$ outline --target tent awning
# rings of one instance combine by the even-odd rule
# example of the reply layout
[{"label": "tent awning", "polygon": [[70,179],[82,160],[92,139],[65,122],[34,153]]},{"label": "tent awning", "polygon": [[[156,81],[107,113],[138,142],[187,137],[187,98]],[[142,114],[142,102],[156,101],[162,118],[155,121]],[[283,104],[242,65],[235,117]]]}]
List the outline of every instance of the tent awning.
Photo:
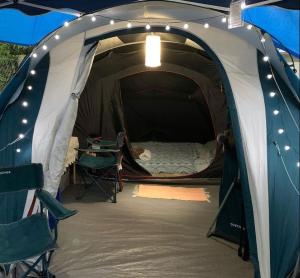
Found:
[{"label": "tent awning", "polygon": [[[35,45],[51,32],[62,26],[65,21],[69,21],[74,19],[81,14],[92,13],[110,7],[144,1],[148,0],[114,0],[106,1],[84,0],[48,0],[47,2],[40,0],[22,0],[16,1],[0,0],[0,41],[24,45]],[[299,58],[299,12],[300,6],[299,1],[285,0],[287,1],[273,0],[246,0],[246,4],[256,6],[244,10],[244,17],[246,21],[261,28],[272,35],[275,39],[281,43],[284,48]],[[166,2],[185,3],[216,9],[224,11],[228,11],[231,0],[183,0],[165,0]],[[271,4],[272,6],[255,7],[267,4]]]},{"label": "tent awning", "polygon": [[[84,0],[59,0],[61,1],[53,0],[47,0],[46,2],[42,0],[0,0],[0,6],[17,9],[25,13],[33,15],[44,13],[50,10],[57,9],[71,9],[81,13],[91,13],[103,9],[115,6],[137,2],[140,2],[141,0],[115,0],[106,1]],[[232,0],[184,0],[186,1],[178,0],[166,0],[169,2],[187,3],[206,6],[206,5],[216,9],[228,9]],[[272,4],[280,6],[289,9],[299,9],[300,6],[299,1],[287,0],[284,1],[280,0],[245,0],[245,5],[259,5]],[[146,2],[148,0],[143,0],[142,1]]]}]

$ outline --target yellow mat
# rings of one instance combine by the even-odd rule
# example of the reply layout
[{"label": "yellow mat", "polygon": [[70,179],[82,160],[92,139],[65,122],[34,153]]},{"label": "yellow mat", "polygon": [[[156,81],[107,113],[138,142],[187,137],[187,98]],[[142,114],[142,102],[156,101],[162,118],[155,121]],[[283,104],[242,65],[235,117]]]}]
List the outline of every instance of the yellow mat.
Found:
[{"label": "yellow mat", "polygon": [[155,185],[151,185],[139,184],[134,191],[133,197],[155,198],[164,199],[181,200],[190,201],[209,202],[209,193],[203,188],[176,187],[169,186]]}]

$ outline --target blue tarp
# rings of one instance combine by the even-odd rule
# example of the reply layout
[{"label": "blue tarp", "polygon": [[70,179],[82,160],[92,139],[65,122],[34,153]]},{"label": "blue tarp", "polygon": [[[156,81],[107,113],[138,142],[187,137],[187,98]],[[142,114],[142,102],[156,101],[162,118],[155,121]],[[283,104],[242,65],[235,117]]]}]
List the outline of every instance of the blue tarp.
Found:
[{"label": "blue tarp", "polygon": [[261,7],[246,9],[243,14],[244,20],[260,28],[272,36],[278,47],[288,50],[293,56],[299,57],[299,43],[299,29],[300,15],[299,10],[290,10],[282,8],[271,6],[267,6],[265,7]]},{"label": "blue tarp", "polygon": [[18,10],[12,9],[0,9],[0,41],[5,42],[23,45],[35,45],[47,35],[63,25],[65,21],[69,21],[74,19],[76,17],[74,15],[66,14],[59,12],[54,11],[44,14],[36,16],[30,16],[26,15]]}]

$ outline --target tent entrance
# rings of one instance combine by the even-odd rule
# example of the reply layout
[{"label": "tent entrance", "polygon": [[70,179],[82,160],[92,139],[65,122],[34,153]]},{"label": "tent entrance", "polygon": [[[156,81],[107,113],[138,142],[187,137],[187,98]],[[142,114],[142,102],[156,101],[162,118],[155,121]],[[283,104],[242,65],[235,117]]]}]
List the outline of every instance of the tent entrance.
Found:
[{"label": "tent entrance", "polygon": [[159,71],[149,71],[133,75],[122,79],[120,83],[125,124],[132,155],[137,162],[154,176],[177,176],[193,174],[200,172],[209,166],[216,154],[216,147],[214,130],[209,110],[207,104],[199,86],[192,80],[182,75],[169,72]]},{"label": "tent entrance", "polygon": [[[227,125],[227,112],[226,99],[217,67],[204,50],[186,38],[177,35],[158,33],[161,37],[162,43],[162,63],[161,67],[153,69],[145,67],[144,45],[146,34],[136,34],[124,35],[103,40],[99,44],[89,78],[79,101],[78,113],[73,135],[78,137],[81,146],[86,145],[86,138],[90,136],[101,136],[107,139],[114,139],[119,131],[125,130],[128,136],[128,141],[124,149],[123,172],[123,177],[136,178],[156,176],[173,177],[221,178],[223,163],[222,153],[216,148],[215,139],[218,134],[224,131]],[[144,160],[139,157],[139,150],[151,152],[151,159]]]}]

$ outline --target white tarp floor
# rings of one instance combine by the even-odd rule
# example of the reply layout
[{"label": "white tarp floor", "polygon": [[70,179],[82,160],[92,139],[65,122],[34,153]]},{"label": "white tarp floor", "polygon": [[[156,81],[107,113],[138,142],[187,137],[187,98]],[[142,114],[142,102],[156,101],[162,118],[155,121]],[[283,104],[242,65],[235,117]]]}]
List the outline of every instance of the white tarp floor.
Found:
[{"label": "white tarp floor", "polygon": [[215,155],[216,146],[214,140],[203,145],[199,143],[170,143],[149,141],[147,142],[137,142],[131,143],[133,148],[141,148],[147,151],[144,156],[143,160],[143,153],[141,159],[136,160],[137,162],[152,174],[170,173],[185,174],[197,173],[203,170],[209,166]]},{"label": "white tarp floor", "polygon": [[92,188],[81,201],[75,201],[74,195],[77,189],[72,186],[68,187],[63,195],[64,202],[67,207],[74,208],[80,211],[77,215],[60,223],[58,243],[59,247],[54,256],[51,268],[58,278],[76,277],[103,278],[137,278],[141,277],[188,278],[248,278],[253,277],[253,271],[251,263],[242,261],[237,255],[237,246],[215,238],[206,238],[206,233],[217,210],[218,186],[208,186],[203,188],[209,193],[210,202],[183,201],[134,197],[135,184],[126,184],[123,192],[118,194],[118,203],[100,202],[101,194],[97,189]]}]

